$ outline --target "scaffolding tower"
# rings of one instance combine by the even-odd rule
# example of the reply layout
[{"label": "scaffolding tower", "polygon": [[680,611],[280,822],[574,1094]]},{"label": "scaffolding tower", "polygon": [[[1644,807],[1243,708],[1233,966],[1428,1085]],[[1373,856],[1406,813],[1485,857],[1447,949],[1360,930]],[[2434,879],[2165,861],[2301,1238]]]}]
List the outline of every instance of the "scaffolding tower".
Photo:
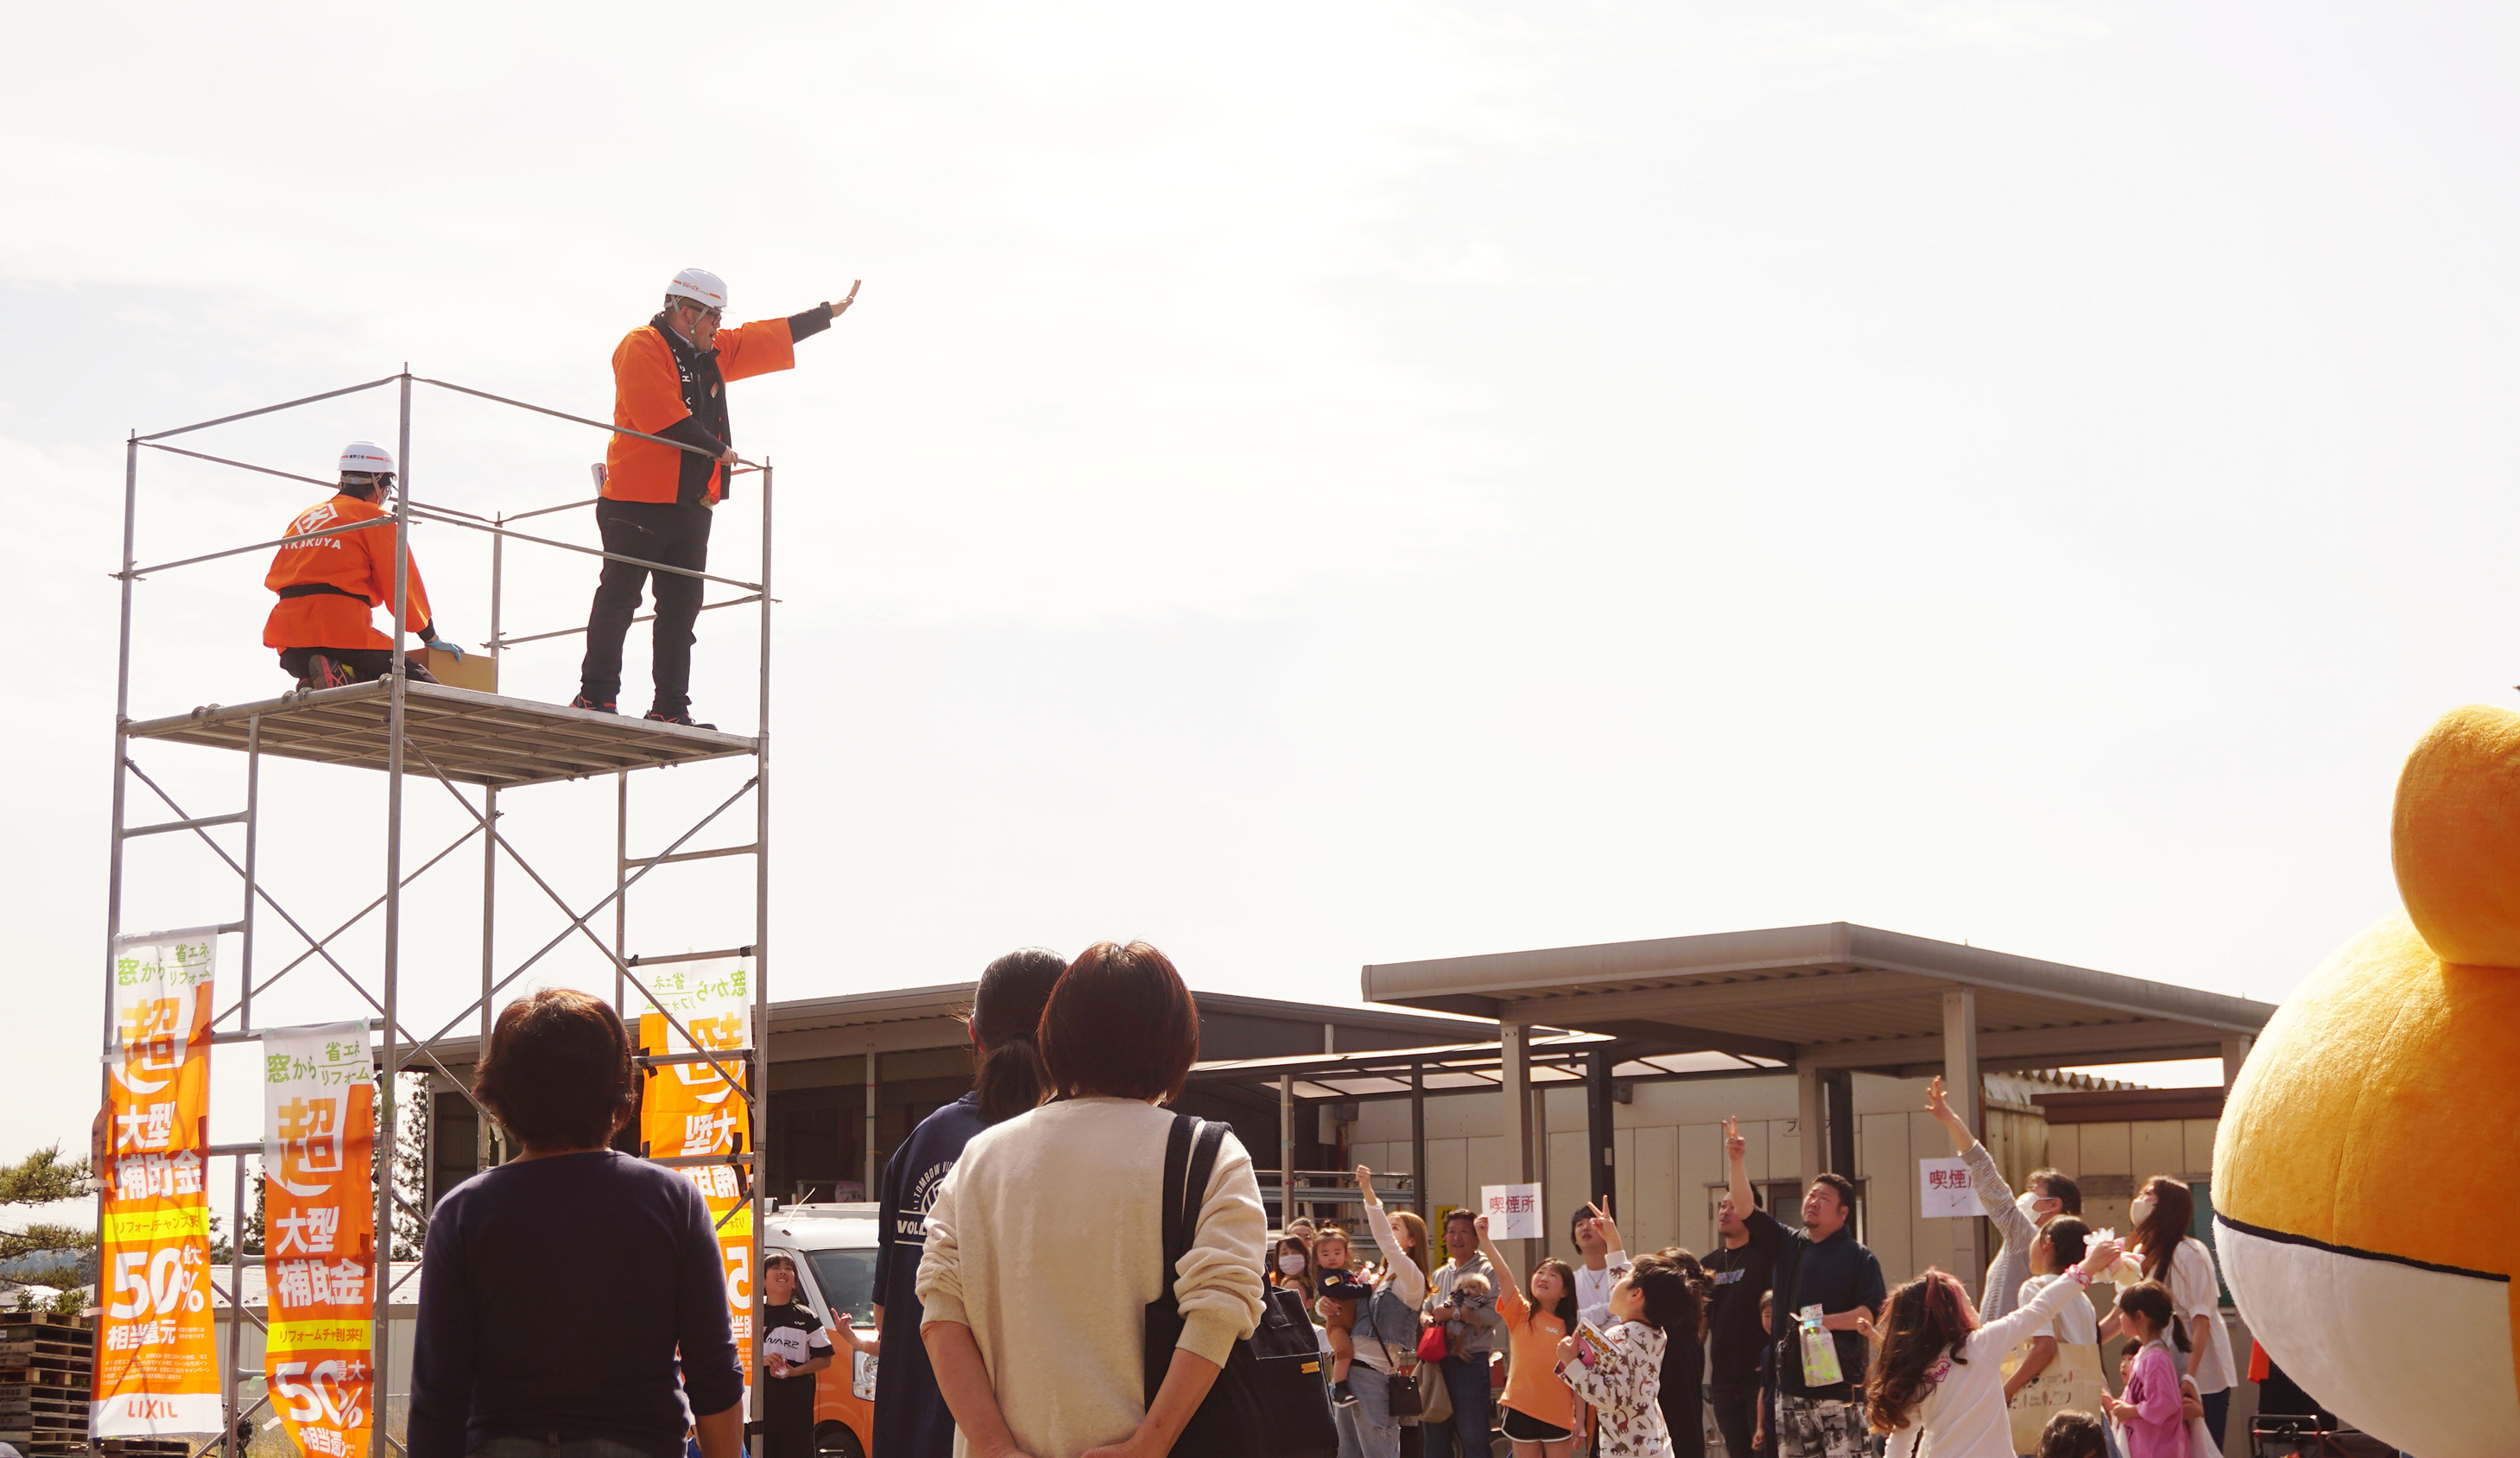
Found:
[{"label": "scaffolding tower", "polygon": [[[773,472],[769,462],[730,461],[729,475],[757,475],[761,522],[757,581],[668,566],[517,530],[518,522],[595,506],[596,497],[486,518],[414,498],[411,470],[413,387],[420,385],[703,455],[691,445],[409,372],[148,434],[133,432],[126,442],[108,899],[104,1054],[115,1051],[113,941],[122,934],[126,845],[139,838],[191,833],[242,880],[241,915],[214,931],[240,938],[238,995],[214,1015],[212,1046],[258,1041],[253,997],[309,960],[328,966],[347,986],[354,1006],[378,1034],[376,1262],[372,1305],[375,1435],[402,1453],[386,1423],[394,1293],[419,1267],[392,1274],[396,1207],[426,1226],[426,1213],[399,1197],[394,1176],[400,1075],[434,1071],[471,1099],[469,1081],[451,1077],[436,1051],[467,1020],[486,1051],[497,995],[570,939],[592,944],[613,968],[613,1003],[636,1037],[637,1003],[660,1013],[691,1048],[703,1047],[642,980],[641,967],[741,954],[753,965],[751,1046],[713,1054],[642,1056],[641,1065],[710,1062],[748,1103],[750,1135],[731,1155],[657,1162],[738,1165],[748,1193],[754,1271],[763,1222],[761,1136],[767,1125],[770,939]],[[394,672],[380,680],[143,719],[132,718],[134,588],[154,575],[380,524],[366,521],[145,566],[134,558],[143,451],[162,452],[335,490],[337,482],[168,444],[173,437],[387,387],[398,391],[397,480],[391,523],[397,561],[392,608]],[[408,681],[403,639],[413,524],[430,523],[490,535],[489,654],[494,664],[511,647],[582,635],[584,627],[505,636],[500,618],[506,549],[511,542],[696,577],[742,593],[702,608],[758,608],[758,726],[751,737]],[[262,881],[258,866],[261,771],[266,756],[381,771],[385,803],[382,888],[359,912],[322,935],[292,914]],[[481,840],[479,995],[445,1025],[418,1034],[404,1020],[402,947],[405,891],[477,837]],[[500,829],[502,793],[605,775],[615,778],[612,892],[590,906],[574,908]],[[750,857],[755,872],[751,934],[724,950],[640,958],[625,946],[629,892],[659,867],[723,857]],[[752,775],[659,851],[635,857],[628,846],[631,776],[641,770],[750,755]],[[233,1161],[230,1229],[236,1250],[216,1298],[225,1300],[224,1433],[193,1450],[240,1458],[239,1427],[272,1400],[243,1401],[244,1388],[264,1378],[242,1363],[244,1323],[268,1324],[246,1308],[244,1241],[248,1160],[264,1149],[258,1141],[210,1145],[205,1156]],[[195,815],[133,758],[136,748],[162,743],[242,752],[242,809]],[[533,953],[503,972],[494,940],[502,855],[568,923]],[[405,874],[405,796],[413,781],[435,785],[462,806],[471,828]],[[332,944],[382,910],[382,955],[372,980],[346,966]],[[751,843],[686,847],[749,795],[754,812]],[[278,922],[295,954],[257,981],[257,944]],[[164,805],[167,819],[133,825],[129,812],[135,782]],[[491,1121],[476,1102],[475,1170],[492,1163]],[[242,826],[241,858],[209,835],[220,826]],[[608,909],[613,923],[608,944],[590,924]]]}]

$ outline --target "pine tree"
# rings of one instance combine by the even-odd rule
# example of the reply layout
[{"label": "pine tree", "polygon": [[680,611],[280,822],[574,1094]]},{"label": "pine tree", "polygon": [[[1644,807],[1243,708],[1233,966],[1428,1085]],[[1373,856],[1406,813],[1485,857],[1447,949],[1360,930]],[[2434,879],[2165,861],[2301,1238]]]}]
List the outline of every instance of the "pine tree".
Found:
[{"label": "pine tree", "polygon": [[[0,1232],[0,1261],[8,1264],[14,1278],[24,1283],[56,1287],[68,1294],[92,1284],[96,1278],[99,1243],[95,1230],[43,1221],[17,1232]],[[65,1160],[58,1144],[32,1153],[15,1164],[0,1166],[0,1205],[40,1206],[90,1195],[91,1170],[86,1159]]]}]

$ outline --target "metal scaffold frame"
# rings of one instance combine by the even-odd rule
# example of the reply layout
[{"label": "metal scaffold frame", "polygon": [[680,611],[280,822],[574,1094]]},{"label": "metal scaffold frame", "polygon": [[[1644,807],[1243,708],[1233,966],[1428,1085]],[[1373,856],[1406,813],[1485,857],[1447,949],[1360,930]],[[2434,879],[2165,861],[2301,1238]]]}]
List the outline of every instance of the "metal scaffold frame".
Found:
[{"label": "metal scaffold frame", "polygon": [[[412,499],[412,387],[425,386],[704,455],[695,446],[409,372],[385,378],[148,434],[132,433],[126,443],[112,780],[104,1008],[104,1055],[115,1051],[113,941],[121,935],[126,843],[138,838],[190,831],[243,881],[243,914],[214,931],[241,936],[239,994],[212,1019],[213,1045],[257,1041],[253,998],[310,959],[329,965],[364,1003],[368,1027],[381,1032],[375,1140],[387,1174],[378,1181],[372,1307],[375,1435],[401,1453],[384,1421],[392,1341],[389,1299],[412,1273],[391,1277],[395,1208],[427,1220],[395,1191],[399,1075],[433,1071],[472,1099],[435,1051],[469,1019],[486,1052],[496,996],[574,935],[599,949],[614,971],[613,1004],[635,1030],[632,991],[696,1048],[691,1028],[655,999],[639,967],[739,953],[753,960],[753,1047],[718,1053],[642,1059],[640,1063],[709,1062],[749,1104],[751,1136],[732,1157],[660,1161],[670,1164],[732,1163],[757,1176],[768,1116],[770,784],[774,501],[771,464],[733,460],[728,475],[758,474],[761,520],[757,582],[674,567],[515,530],[512,523],[594,506],[595,498],[486,518]],[[167,444],[172,437],[390,386],[398,389],[392,672],[385,679],[141,721],[130,717],[135,585],[157,573],[377,526],[358,522],[143,567],[135,558],[141,453],[147,449],[335,489],[337,482]],[[403,638],[410,585],[409,534],[416,521],[460,527],[492,537],[488,651],[494,662],[511,647],[578,635],[584,627],[503,637],[500,612],[508,541],[621,562],[734,588],[744,594],[702,609],[758,606],[758,728],[750,738],[407,681]],[[281,903],[259,878],[261,769],[266,756],[374,768],[385,775],[384,887],[341,925],[319,936]],[[402,1016],[403,893],[477,836],[482,840],[479,994],[428,1036],[415,1036]],[[613,891],[588,908],[574,908],[499,829],[501,791],[601,775],[616,777]],[[744,854],[755,863],[754,928],[747,943],[731,951],[639,958],[626,949],[628,892],[659,866]],[[636,769],[750,754],[753,775],[656,854],[634,858],[629,848],[630,774]],[[135,739],[242,751],[245,808],[196,817],[131,757]],[[210,1276],[227,1327],[224,1434],[194,1450],[240,1458],[239,1422],[256,1417],[272,1395],[244,1404],[242,1387],[265,1376],[242,1364],[244,1323],[268,1324],[244,1306],[247,1256],[238,1238],[223,1288]],[[502,976],[494,937],[501,852],[567,920],[567,926]],[[464,807],[470,828],[406,875],[403,844],[406,780],[422,772]],[[382,908],[383,947],[375,991],[332,950],[334,943]],[[262,912],[278,919],[304,949],[257,983],[255,943]],[[749,793],[754,805],[751,844],[684,848]],[[245,1160],[264,1150],[255,1142],[209,1146],[206,1157],[233,1159],[231,1237],[240,1236],[248,1199]],[[133,781],[163,802],[172,820],[133,826],[127,816]],[[765,1181],[748,1177],[754,1269],[758,1268]],[[476,1171],[491,1163],[490,1118],[477,1102]],[[226,824],[243,826],[242,860],[209,835]],[[613,919],[609,945],[589,924],[609,907]],[[479,787],[478,804],[457,788],[460,781]],[[762,1294],[752,1291],[756,1331]]]}]

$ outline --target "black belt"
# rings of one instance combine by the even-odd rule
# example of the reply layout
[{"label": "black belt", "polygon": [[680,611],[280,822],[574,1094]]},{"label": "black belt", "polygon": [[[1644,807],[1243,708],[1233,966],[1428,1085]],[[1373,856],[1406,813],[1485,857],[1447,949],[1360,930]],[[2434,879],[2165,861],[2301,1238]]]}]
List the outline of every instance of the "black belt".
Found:
[{"label": "black belt", "polygon": [[295,584],[277,589],[277,595],[284,600],[320,595],[336,595],[355,599],[365,605],[369,601],[364,594],[351,592],[334,585],[321,583]]}]

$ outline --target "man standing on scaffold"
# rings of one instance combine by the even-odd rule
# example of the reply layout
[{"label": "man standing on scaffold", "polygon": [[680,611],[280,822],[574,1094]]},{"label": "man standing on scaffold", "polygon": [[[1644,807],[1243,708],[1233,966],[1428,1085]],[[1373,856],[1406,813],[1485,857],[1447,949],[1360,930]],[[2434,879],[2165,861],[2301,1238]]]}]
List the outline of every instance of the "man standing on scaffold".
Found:
[{"label": "man standing on scaffold", "polygon": [[[280,650],[280,665],[298,679],[300,688],[317,690],[379,679],[391,671],[393,641],[370,625],[373,607],[390,607],[395,592],[394,528],[385,501],[395,482],[395,465],[389,453],[369,441],[354,441],[340,453],[338,494],[296,516],[287,531],[292,538],[366,520],[380,524],[284,545],[275,554],[265,584],[280,597],[264,628],[264,645]],[[438,636],[417,563],[406,554],[408,601],[402,622],[426,644],[462,658],[461,650]],[[438,682],[419,661],[405,658],[409,682]]]},{"label": "man standing on scaffold", "polygon": [[[662,312],[624,338],[613,353],[616,427],[698,447],[696,452],[621,433],[609,438],[597,516],[607,553],[703,571],[713,508],[726,497],[726,468],[736,462],[725,395],[728,381],[793,368],[795,342],[829,328],[856,295],[787,317],[719,328],[727,296],[721,279],[693,267],[676,275],[667,289]],[[623,644],[652,570],[621,561],[606,561],[592,605],[579,692],[569,707],[615,713],[622,670]],[[689,716],[690,657],[704,585],[699,578],[673,572],[653,572],[653,704],[646,719],[703,729]]]}]

